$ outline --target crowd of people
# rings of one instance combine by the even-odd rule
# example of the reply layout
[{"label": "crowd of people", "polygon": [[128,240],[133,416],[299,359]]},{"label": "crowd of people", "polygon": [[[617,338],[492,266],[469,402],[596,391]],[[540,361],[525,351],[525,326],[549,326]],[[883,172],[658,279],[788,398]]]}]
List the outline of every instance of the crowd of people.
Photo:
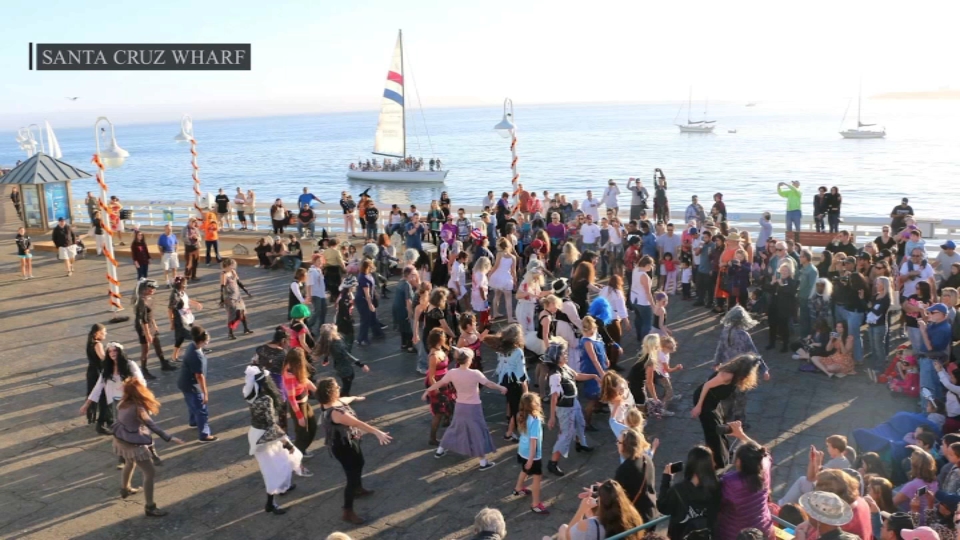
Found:
[{"label": "crowd of people", "polygon": [[[587,439],[604,430],[597,420],[605,415],[621,462],[613,475],[585,485],[576,514],[557,533],[559,539],[602,539],[668,515],[668,538],[772,538],[777,515],[800,537],[881,538],[928,523],[941,535],[954,530],[953,515],[960,497],[960,399],[960,373],[951,343],[960,337],[957,314],[960,256],[948,240],[932,260],[905,198],[877,238],[862,243],[839,223],[840,190],[821,188],[813,205],[818,232],[826,219],[833,238],[819,255],[798,242],[802,195],[798,181],[774,189],[787,203],[788,236],[775,238],[769,212],[762,217],[758,239],[729,223],[721,192],[707,212],[694,195],[681,224],[671,222],[665,173],[655,170],[652,220],[647,217],[649,194],[640,179],[630,178],[629,220],[618,204],[619,186],[611,179],[598,199],[590,189],[580,201],[515,185],[511,191],[488,193],[476,222],[443,193],[425,212],[393,206],[384,218],[367,190],[356,204],[346,191],[340,197],[346,225],[359,213],[361,233],[346,227],[347,241],[323,231],[313,244],[294,236],[261,239],[256,252],[262,267],[287,267],[293,274],[282,320],[244,372],[243,396],[251,406],[250,451],[261,467],[267,492],[266,512],[283,514],[276,497],[294,488],[293,478],[313,476],[305,464],[319,427],[346,477],[342,519],[350,524],[364,523],[354,509],[355,499],[374,494],[363,486],[363,434],[389,445],[391,435],[360,419],[351,406],[364,400],[354,387],[356,371],[370,372],[364,352],[372,342],[385,340],[382,303],[388,300],[401,351],[414,355],[432,420],[423,433],[437,460],[452,454],[478,459],[478,472],[494,467],[495,442],[483,413],[484,387],[502,396],[506,417],[502,444],[516,445],[519,470],[512,497],[527,499],[533,515],[551,513],[540,492],[544,472],[560,478],[570,454],[595,451]],[[209,233],[223,226],[220,208],[192,219],[180,238],[195,247],[182,277],[176,264],[163,263],[171,294],[167,307],[176,346],[169,362],[164,355],[153,310],[157,281],[140,280],[134,302],[141,353],[139,368],[98,324],[88,337],[88,395],[82,411],[101,433],[114,435],[114,450],[122,461],[121,496],[137,493],[130,482],[135,467],[143,471],[147,516],[163,515],[151,497],[155,467],[159,460],[150,433],[177,443],[149,419],[160,407],[147,386],[149,349],[153,345],[163,370],[180,370],[179,385],[200,441],[216,441],[208,421],[206,376],[209,335],[194,319],[201,306],[187,296],[187,284],[196,278],[201,235],[220,261],[221,300],[229,333],[247,325],[243,294],[250,296],[230,259],[222,259]],[[908,464],[889,463],[869,454],[854,458],[842,435],[827,439],[828,462],[812,447],[808,471],[777,504],[771,498],[772,453],[750,438],[745,404],[750,391],[773,375],[760,350],[792,352],[796,367],[780,361],[774,366],[834,378],[863,372],[875,383],[888,368],[894,327],[903,327],[919,373],[920,410],[936,422],[929,436],[918,428]],[[690,413],[702,426],[704,443],[665,468],[658,489],[653,461],[659,442],[644,435],[648,422],[666,421],[680,410],[670,375],[684,368],[669,359],[683,344],[670,327],[677,300],[717,313],[720,331],[711,374],[688,398]],[[504,518],[493,508],[477,514],[477,538],[503,538]],[[750,331],[764,318],[770,330],[764,350],[756,346]],[[169,228],[158,244],[164,254],[176,255],[178,240]],[[624,337],[633,329],[638,349],[628,355]],[[308,209],[315,197],[305,188],[299,205]],[[556,432],[553,446],[543,449],[549,432]],[[322,370],[332,362],[332,377]]]},{"label": "crowd of people", "polygon": [[388,172],[405,171],[416,171],[425,170],[425,166],[429,167],[429,171],[438,171],[442,170],[442,164],[440,158],[431,158],[425,163],[423,157],[415,158],[411,156],[394,161],[392,158],[385,158],[381,163],[376,159],[359,160],[349,166],[351,170],[365,171],[384,171]]}]

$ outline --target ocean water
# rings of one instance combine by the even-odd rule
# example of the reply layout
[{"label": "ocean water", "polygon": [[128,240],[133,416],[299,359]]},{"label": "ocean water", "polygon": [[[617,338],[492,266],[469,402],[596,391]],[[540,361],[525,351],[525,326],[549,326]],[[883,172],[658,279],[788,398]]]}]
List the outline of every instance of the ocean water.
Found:
[{"label": "ocean water", "polygon": [[[960,102],[876,100],[864,102],[865,121],[878,121],[888,129],[886,140],[843,140],[839,135],[846,99],[813,105],[761,102],[754,108],[741,103],[711,104],[710,117],[717,120],[715,134],[680,134],[674,123],[680,103],[612,105],[517,106],[519,171],[525,187],[564,193],[571,199],[582,199],[591,187],[599,198],[608,178],[618,179],[622,190],[629,176],[642,177],[649,188],[655,166],[666,172],[673,208],[681,209],[695,193],[706,206],[715,192],[723,192],[729,212],[782,211],[784,202],[774,193],[777,182],[799,180],[808,202],[819,185],[838,186],[844,197],[843,214],[860,216],[885,215],[905,195],[920,216],[949,218],[943,201],[960,197],[960,129]],[[254,189],[263,203],[275,197],[292,199],[305,185],[327,202],[335,202],[344,188],[357,194],[371,184],[347,180],[345,173],[350,161],[370,158],[377,111],[262,118],[198,120],[195,126],[203,191]],[[446,189],[455,204],[478,205],[488,190],[507,191],[511,177],[509,142],[491,130],[503,115],[500,107],[456,109],[425,109],[428,133],[418,111],[408,111],[408,153],[419,156],[439,155],[450,172],[444,185],[390,184],[372,185],[375,198],[381,202],[426,204]],[[172,141],[179,128],[179,118],[167,124],[117,125],[118,143],[132,154],[123,167],[107,171],[111,193],[127,200],[182,201],[193,199],[189,147]],[[90,157],[95,152],[91,128],[56,130],[66,161],[92,172]],[[11,165],[23,157],[11,132],[0,132],[0,164]],[[74,182],[75,197],[96,188],[94,181]],[[856,114],[853,102],[846,126]],[[621,204],[630,204],[625,189]],[[57,118],[48,118],[56,128]]]}]

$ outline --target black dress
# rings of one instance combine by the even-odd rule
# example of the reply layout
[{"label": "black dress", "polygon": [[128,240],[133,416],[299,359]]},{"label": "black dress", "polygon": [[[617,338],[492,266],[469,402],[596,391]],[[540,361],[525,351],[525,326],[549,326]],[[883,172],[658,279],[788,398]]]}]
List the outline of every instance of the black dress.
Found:
[{"label": "black dress", "polygon": [[[96,342],[88,341],[86,352],[88,360],[88,365],[86,375],[87,388],[85,398],[90,395],[100,378],[102,373],[102,361],[98,356],[95,349]],[[88,424],[96,422],[98,427],[108,429],[113,422],[112,412],[106,399],[106,392],[103,391],[97,404],[87,409],[87,415]]]},{"label": "black dress", "polygon": [[[729,458],[729,444],[725,436],[719,434],[716,429],[724,423],[723,414],[721,403],[733,395],[736,387],[732,384],[727,384],[710,389],[704,399],[699,418],[704,434],[704,439],[708,447],[713,451],[715,467],[719,469],[727,465]],[[693,405],[698,404],[703,388],[702,383],[693,394]],[[711,378],[716,377],[718,373],[714,373]]]}]

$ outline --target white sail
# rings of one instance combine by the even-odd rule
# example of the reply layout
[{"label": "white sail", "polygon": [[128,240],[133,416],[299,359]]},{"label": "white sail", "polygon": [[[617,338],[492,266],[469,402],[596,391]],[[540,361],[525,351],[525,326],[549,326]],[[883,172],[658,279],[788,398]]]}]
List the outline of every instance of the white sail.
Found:
[{"label": "white sail", "polygon": [[382,100],[382,105],[375,137],[374,153],[388,156],[405,157],[404,83],[402,41],[402,34],[399,34],[388,73]]},{"label": "white sail", "polygon": [[46,132],[47,136],[47,154],[55,159],[59,159],[63,158],[61,149],[52,127],[48,121],[45,121]]}]

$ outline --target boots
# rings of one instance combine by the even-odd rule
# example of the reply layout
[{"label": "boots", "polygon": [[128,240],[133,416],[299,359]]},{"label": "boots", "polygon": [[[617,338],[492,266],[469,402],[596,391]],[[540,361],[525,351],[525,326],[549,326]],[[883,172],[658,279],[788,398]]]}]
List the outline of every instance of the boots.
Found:
[{"label": "boots", "polygon": [[364,523],[364,520],[357,515],[352,509],[343,509],[342,521],[344,521],[356,525],[360,525]]},{"label": "boots", "polygon": [[565,472],[560,469],[557,461],[548,461],[548,471],[557,476],[562,477],[565,475]]},{"label": "boots", "polygon": [[150,373],[146,367],[142,367],[141,369],[142,375],[143,376],[145,380],[154,380],[157,378],[151,373]]},{"label": "boots", "polygon": [[164,371],[176,371],[178,368],[164,358],[160,358],[161,366],[161,370]]},{"label": "boots", "polygon": [[355,496],[356,498],[360,498],[370,496],[374,494],[376,490],[369,490],[362,487],[358,488],[355,492]]},{"label": "boots", "polygon": [[267,500],[265,507],[265,513],[271,513],[277,515],[282,515],[286,513],[286,510],[282,509],[275,501],[275,495],[268,495]]},{"label": "boots", "polygon": [[153,504],[145,505],[144,509],[145,511],[145,515],[149,517],[160,517],[167,516],[168,512],[161,510],[157,507],[155,503]]}]

